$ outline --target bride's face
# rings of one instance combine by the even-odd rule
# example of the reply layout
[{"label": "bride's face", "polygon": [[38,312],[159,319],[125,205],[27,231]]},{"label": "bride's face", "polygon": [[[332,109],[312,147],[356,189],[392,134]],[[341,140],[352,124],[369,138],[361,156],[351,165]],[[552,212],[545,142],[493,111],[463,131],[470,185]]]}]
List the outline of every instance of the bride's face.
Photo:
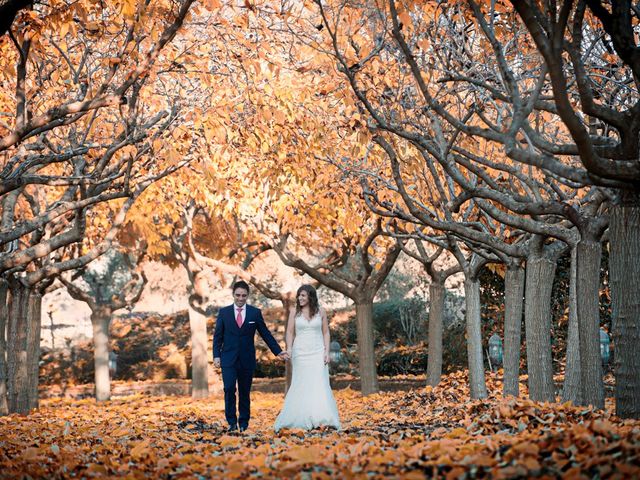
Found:
[{"label": "bride's face", "polygon": [[298,302],[301,307],[307,306],[309,303],[309,299],[308,294],[306,291],[302,291],[298,296]]}]

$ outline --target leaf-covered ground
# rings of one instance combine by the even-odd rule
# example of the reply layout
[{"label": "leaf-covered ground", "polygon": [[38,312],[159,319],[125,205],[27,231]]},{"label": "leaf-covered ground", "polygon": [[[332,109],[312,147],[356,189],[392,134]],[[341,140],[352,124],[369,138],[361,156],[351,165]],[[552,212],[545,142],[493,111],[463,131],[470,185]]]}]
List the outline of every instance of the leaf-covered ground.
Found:
[{"label": "leaf-covered ground", "polygon": [[323,430],[273,433],[272,426],[283,400],[282,395],[256,392],[252,395],[253,418],[248,432],[228,435],[224,430],[222,397],[196,401],[183,397],[123,397],[101,406],[90,400],[46,400],[38,411],[26,417],[14,416],[0,418],[0,478],[87,478],[111,476],[121,478],[241,478],[261,477],[338,478],[438,477],[449,478],[640,478],[640,421],[622,421],[611,414],[612,404],[605,413],[561,404],[539,404],[526,400],[500,399],[500,384],[495,377],[489,378],[490,400],[469,402],[464,374],[449,375],[440,387],[400,392],[391,392],[365,397],[350,389],[335,392],[343,423],[343,431]]}]

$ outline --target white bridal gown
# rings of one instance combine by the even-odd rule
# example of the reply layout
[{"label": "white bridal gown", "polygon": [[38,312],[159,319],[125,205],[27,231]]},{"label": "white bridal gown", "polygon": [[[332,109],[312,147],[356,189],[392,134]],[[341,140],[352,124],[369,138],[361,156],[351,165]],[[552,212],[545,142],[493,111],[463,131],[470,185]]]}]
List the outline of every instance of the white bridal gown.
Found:
[{"label": "white bridal gown", "polygon": [[319,312],[309,321],[300,313],[295,318],[295,336],[291,352],[292,378],[290,387],[286,395],[283,408],[275,421],[274,428],[276,432],[283,428],[299,428],[308,430],[320,426],[330,426],[340,429],[340,420],[335,400],[330,387],[328,365],[324,365],[324,346],[322,328],[322,320]]}]

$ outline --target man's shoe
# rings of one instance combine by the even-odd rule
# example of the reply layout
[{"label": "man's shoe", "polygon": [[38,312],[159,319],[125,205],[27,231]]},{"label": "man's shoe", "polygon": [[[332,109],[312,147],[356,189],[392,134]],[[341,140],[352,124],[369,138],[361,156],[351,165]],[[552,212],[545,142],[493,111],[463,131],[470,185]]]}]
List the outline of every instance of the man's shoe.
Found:
[{"label": "man's shoe", "polygon": [[243,432],[247,430],[248,426],[240,426],[239,428],[240,432]]},{"label": "man's shoe", "polygon": [[227,432],[233,432],[238,430],[238,426],[236,425],[230,425],[227,430]]}]

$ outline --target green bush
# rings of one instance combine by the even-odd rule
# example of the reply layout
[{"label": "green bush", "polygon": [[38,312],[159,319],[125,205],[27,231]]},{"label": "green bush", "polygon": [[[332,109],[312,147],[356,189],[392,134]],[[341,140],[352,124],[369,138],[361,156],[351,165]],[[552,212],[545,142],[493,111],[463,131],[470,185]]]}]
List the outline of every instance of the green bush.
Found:
[{"label": "green bush", "polygon": [[[375,343],[376,347],[398,342],[407,344],[409,340],[401,324],[401,317],[402,311],[415,318],[418,323],[418,329],[416,339],[426,338],[426,304],[422,299],[414,298],[410,299],[401,299],[373,304],[373,323]],[[332,329],[332,337],[342,345],[351,344],[357,344],[357,331],[356,318],[353,314],[343,328]]]},{"label": "green bush", "polygon": [[406,375],[410,374],[415,375],[425,374],[428,360],[427,348],[425,344],[421,344],[412,346],[395,346],[384,350],[378,353],[377,373],[383,376]]},{"label": "green bush", "polygon": [[[421,375],[426,374],[428,359],[428,346],[424,341],[416,345],[410,346],[398,344],[394,346],[378,349],[377,354],[378,361],[377,366],[378,375],[390,376],[397,375]],[[467,367],[467,353],[464,324],[444,331],[443,336],[443,373],[458,371]]]},{"label": "green bush", "polygon": [[443,372],[447,373],[460,370],[468,367],[468,362],[465,326],[463,323],[457,326],[453,326],[443,331]]},{"label": "green bush", "polygon": [[400,310],[407,302],[403,299],[398,299],[374,304],[373,309],[373,323],[376,346],[387,343],[394,343],[402,338],[400,326]]}]

